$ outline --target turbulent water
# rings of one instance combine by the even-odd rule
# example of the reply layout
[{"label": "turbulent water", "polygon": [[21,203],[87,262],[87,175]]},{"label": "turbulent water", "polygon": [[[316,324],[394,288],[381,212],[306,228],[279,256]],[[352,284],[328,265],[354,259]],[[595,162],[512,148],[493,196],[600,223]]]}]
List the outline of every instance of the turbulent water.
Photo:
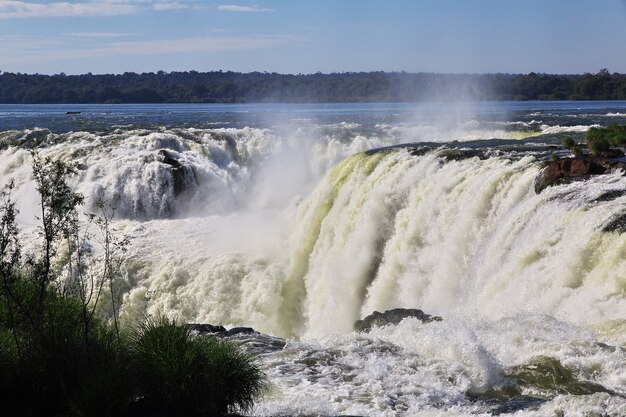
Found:
[{"label": "turbulent water", "polygon": [[[272,387],[252,412],[260,416],[356,415],[373,416],[433,415],[626,416],[626,233],[605,231],[605,226],[626,213],[626,177],[617,173],[534,192],[534,179],[551,154],[567,155],[558,145],[565,134],[581,141],[590,126],[626,122],[626,102],[482,103],[405,105],[199,106],[0,106],[0,182],[15,181],[24,238],[34,240],[36,196],[31,178],[29,149],[79,165],[73,185],[87,197],[85,212],[95,211],[100,198],[116,207],[115,230],[131,239],[122,276],[116,284],[121,290],[121,319],[131,322],[147,315],[165,314],[183,321],[252,327],[268,335],[287,339],[283,349],[262,335],[253,343]],[[444,320],[427,324],[411,318],[367,333],[353,332],[353,322],[373,312],[402,307],[419,308]]]}]

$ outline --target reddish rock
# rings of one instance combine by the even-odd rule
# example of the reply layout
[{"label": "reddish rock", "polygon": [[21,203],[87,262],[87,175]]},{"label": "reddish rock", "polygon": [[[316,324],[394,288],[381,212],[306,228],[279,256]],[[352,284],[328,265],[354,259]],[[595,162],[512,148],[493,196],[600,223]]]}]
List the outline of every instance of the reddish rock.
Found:
[{"label": "reddish rock", "polygon": [[620,170],[626,173],[626,160],[622,159],[601,157],[587,156],[581,158],[565,158],[554,161],[540,172],[535,181],[535,191],[539,193],[548,186],[560,184],[578,180],[583,180],[588,178],[593,175],[600,175],[615,171]]}]

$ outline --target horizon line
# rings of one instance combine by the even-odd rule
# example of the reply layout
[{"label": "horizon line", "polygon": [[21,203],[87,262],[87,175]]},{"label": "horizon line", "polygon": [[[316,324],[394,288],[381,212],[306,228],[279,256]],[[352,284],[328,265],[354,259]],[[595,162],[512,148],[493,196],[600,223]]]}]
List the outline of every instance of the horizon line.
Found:
[{"label": "horizon line", "polygon": [[290,76],[336,75],[365,74],[382,74],[405,75],[455,75],[474,76],[497,75],[531,75],[568,76],[596,75],[605,72],[611,75],[626,75],[626,73],[615,72],[611,72],[604,67],[596,72],[570,73],[560,73],[540,72],[532,71],[527,73],[517,72],[454,72],[408,71],[404,70],[390,71],[379,70],[365,71],[343,71],[323,72],[319,71],[308,73],[287,73],[272,71],[263,71],[257,70],[244,72],[244,71],[222,70],[224,69],[203,71],[195,70],[184,70],[168,71],[162,70],[138,72],[132,71],[128,71],[116,73],[95,73],[91,72],[83,73],[67,73],[63,72],[55,73],[41,73],[37,72],[33,73],[6,71],[0,70],[0,75],[9,74],[31,76],[107,76],[121,76],[129,74],[142,75],[162,75],[192,73],[204,74],[221,73],[230,73],[247,75],[254,74]]}]

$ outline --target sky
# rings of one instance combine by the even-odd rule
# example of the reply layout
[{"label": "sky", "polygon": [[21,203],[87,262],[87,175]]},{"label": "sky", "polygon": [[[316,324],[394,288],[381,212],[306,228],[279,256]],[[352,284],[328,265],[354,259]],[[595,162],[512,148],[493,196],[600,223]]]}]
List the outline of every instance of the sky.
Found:
[{"label": "sky", "polygon": [[626,74],[626,0],[255,0],[0,0],[0,71],[51,74],[107,73],[173,71],[252,71],[290,73],[389,71],[458,73],[573,73],[596,72],[603,68]]}]

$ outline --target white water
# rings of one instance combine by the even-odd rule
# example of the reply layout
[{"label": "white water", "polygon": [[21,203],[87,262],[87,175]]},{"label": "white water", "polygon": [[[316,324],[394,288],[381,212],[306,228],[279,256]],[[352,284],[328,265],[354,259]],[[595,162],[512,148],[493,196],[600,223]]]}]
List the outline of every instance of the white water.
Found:
[{"label": "white water", "polygon": [[[267,333],[292,338],[283,352],[265,355],[261,360],[275,389],[254,410],[258,415],[463,415],[486,412],[484,406],[467,400],[465,394],[502,386],[504,370],[541,355],[557,358],[582,378],[623,394],[626,383],[626,356],[622,350],[607,350],[596,344],[626,345],[626,234],[602,232],[602,226],[626,208],[626,196],[600,203],[594,200],[607,191],[625,189],[626,178],[617,174],[534,192],[533,182],[540,166],[532,155],[516,160],[500,157],[446,161],[437,151],[413,157],[405,149],[366,155],[360,151],[404,142],[408,136],[383,127],[371,136],[353,135],[351,124],[321,130],[304,128],[289,136],[259,129],[121,131],[106,135],[72,133],[42,149],[42,153],[81,164],[76,186],[88,197],[100,196],[117,204],[117,231],[132,238],[125,278],[117,283],[125,289],[122,320],[134,321],[148,314],[163,314],[187,321],[250,326]],[[622,398],[601,393],[590,396],[563,395],[521,415],[554,415],[559,409],[577,415],[600,410],[616,416],[626,414],[626,403]],[[32,227],[35,197],[30,177],[28,151],[11,147],[1,153],[0,179],[16,178],[24,228]],[[425,324],[412,320],[362,336],[351,332],[353,321],[374,311],[397,307],[418,308],[444,317],[444,322]],[[165,147],[182,162],[193,166],[198,178],[181,197],[173,194],[171,172],[154,155]],[[476,136],[489,138],[494,132],[482,132]]]}]

